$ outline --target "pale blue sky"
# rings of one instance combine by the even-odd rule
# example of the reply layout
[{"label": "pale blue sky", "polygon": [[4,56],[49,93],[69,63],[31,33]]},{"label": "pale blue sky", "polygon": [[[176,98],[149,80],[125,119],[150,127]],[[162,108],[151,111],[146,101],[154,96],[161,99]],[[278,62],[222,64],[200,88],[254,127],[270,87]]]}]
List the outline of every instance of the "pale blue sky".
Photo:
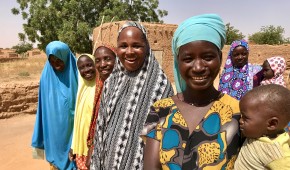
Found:
[{"label": "pale blue sky", "polygon": [[[240,1],[234,0],[159,0],[159,8],[167,10],[169,14],[162,19],[166,22],[164,23],[174,24],[178,24],[184,20],[192,16],[204,13],[217,13],[222,17],[225,23],[230,22],[232,26],[241,31],[246,36],[259,31],[262,26],[274,25],[275,26],[282,26],[285,30],[284,37],[290,37],[290,0],[244,0]],[[23,32],[22,25],[24,22],[19,14],[16,16],[11,13],[11,8],[18,7],[16,0],[1,0],[0,3],[0,48],[6,48],[11,47],[19,42],[18,37],[18,32]]]}]

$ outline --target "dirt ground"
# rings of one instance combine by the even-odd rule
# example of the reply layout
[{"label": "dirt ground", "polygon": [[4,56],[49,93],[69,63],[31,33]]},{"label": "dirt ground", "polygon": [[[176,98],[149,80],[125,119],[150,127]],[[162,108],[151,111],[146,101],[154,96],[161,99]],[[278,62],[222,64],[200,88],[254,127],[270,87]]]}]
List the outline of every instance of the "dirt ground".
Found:
[{"label": "dirt ground", "polygon": [[40,160],[32,159],[31,147],[30,147],[34,124],[35,118],[35,114],[31,115],[22,115],[14,117],[7,119],[0,119],[0,147],[1,145],[0,154],[0,169],[3,170],[49,170],[49,164],[44,160]]}]

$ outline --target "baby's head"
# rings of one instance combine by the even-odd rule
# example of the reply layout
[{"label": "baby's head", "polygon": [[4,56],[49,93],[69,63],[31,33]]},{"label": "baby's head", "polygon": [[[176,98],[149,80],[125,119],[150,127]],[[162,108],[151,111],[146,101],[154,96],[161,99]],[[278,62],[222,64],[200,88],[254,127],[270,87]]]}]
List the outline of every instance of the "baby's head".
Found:
[{"label": "baby's head", "polygon": [[240,101],[240,109],[242,116],[240,120],[240,128],[243,135],[248,138],[258,138],[264,136],[274,137],[278,134],[284,131],[285,126],[287,125],[290,119],[290,91],[286,88],[280,85],[272,84],[261,86],[255,88],[247,93]]},{"label": "baby's head", "polygon": [[263,66],[263,71],[264,69],[263,75],[264,73],[264,79],[270,79],[274,77],[278,77],[278,76],[283,74],[286,68],[286,62],[284,58],[279,56],[275,56],[275,57],[268,58],[268,59],[264,61]]}]

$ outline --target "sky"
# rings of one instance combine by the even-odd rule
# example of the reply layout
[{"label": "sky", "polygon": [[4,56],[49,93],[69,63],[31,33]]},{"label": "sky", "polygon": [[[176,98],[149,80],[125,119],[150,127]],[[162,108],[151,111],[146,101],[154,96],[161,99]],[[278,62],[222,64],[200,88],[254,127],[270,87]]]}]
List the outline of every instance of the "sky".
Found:
[{"label": "sky", "polygon": [[[260,31],[263,25],[264,26],[274,25],[275,27],[279,26],[283,27],[285,31],[284,36],[285,38],[290,37],[290,8],[289,10],[290,0],[244,0],[240,1],[228,0],[159,0],[159,9],[168,10],[168,15],[162,19],[165,23],[172,24],[178,24],[189,17],[205,13],[215,13],[221,16],[225,24],[228,23],[232,26],[240,31],[246,36]],[[20,32],[24,32],[22,26],[25,22],[20,15],[13,15],[10,10],[14,7],[18,7],[16,0],[1,0],[0,3],[0,48],[9,48],[19,43],[18,34]]]}]

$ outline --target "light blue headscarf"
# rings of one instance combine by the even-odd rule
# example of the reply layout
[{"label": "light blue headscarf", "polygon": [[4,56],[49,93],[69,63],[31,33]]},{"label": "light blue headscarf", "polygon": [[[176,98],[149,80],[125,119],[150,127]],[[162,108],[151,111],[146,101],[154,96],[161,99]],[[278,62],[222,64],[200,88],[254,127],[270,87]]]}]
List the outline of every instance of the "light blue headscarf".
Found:
[{"label": "light blue headscarf", "polygon": [[70,50],[67,44],[59,41],[53,41],[46,46],[46,54],[49,59],[50,54],[60,59],[66,64],[63,72],[55,71],[48,61],[46,63],[42,72],[39,88],[37,113],[32,140],[32,147],[45,150],[46,160],[54,165],[60,170],[71,169],[74,165],[68,160],[68,154],[70,149],[74,119],[74,114],[76,97],[78,85],[78,74],[75,56],[73,54]]},{"label": "light blue headscarf", "polygon": [[181,46],[194,41],[203,40],[208,41],[215,44],[221,51],[223,47],[226,40],[226,31],[225,26],[222,20],[218,15],[214,14],[204,14],[189,18],[182,22],[178,27],[174,34],[172,42],[172,50],[174,57],[174,78],[177,92],[181,92],[185,90],[186,86],[185,82],[182,78],[179,71],[178,66],[178,62],[177,57]]}]

